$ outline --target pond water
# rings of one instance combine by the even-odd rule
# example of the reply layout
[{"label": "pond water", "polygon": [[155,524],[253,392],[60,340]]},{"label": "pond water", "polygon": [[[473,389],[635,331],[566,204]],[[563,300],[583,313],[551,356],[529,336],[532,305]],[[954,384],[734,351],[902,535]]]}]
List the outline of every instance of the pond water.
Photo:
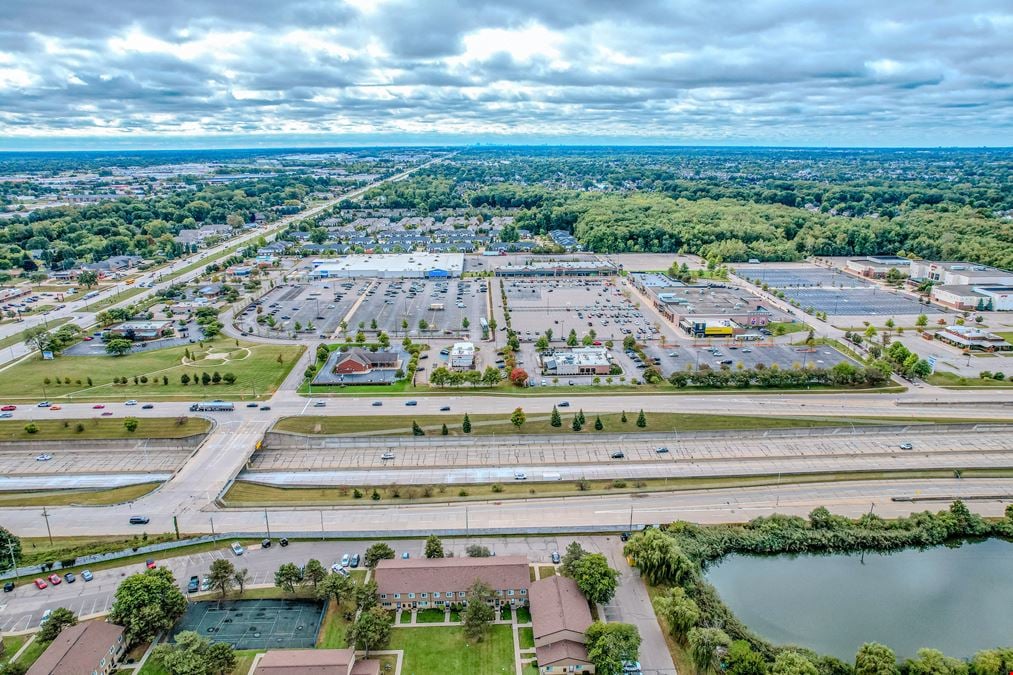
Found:
[{"label": "pond water", "polygon": [[958,546],[865,555],[729,556],[709,569],[706,575],[730,609],[753,631],[776,644],[798,644],[852,663],[857,650],[864,642],[875,641],[891,647],[900,658],[911,656],[921,647],[937,648],[949,656],[964,658],[979,650],[1013,645],[1013,542],[992,539]]}]

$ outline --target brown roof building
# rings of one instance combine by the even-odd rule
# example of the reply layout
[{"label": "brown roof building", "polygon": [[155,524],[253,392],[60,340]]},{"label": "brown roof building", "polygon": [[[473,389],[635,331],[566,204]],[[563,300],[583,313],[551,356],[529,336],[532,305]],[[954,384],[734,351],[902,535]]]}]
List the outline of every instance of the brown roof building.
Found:
[{"label": "brown roof building", "polygon": [[467,604],[467,589],[478,580],[484,582],[496,592],[496,605],[522,606],[526,604],[530,581],[529,564],[526,556],[505,556],[478,558],[399,559],[380,561],[374,571],[380,603],[383,607],[407,609],[444,606],[455,604]]},{"label": "brown roof building", "polygon": [[254,675],[379,675],[380,660],[370,659],[357,659],[354,650],[350,649],[305,649],[269,650],[261,656],[253,671]]},{"label": "brown roof building", "polygon": [[530,594],[532,624],[537,662],[541,673],[567,672],[594,673],[594,666],[588,661],[585,633],[593,621],[587,601],[573,580],[563,576],[553,576],[531,583]]},{"label": "brown roof building", "polygon": [[399,360],[397,352],[372,352],[358,348],[353,348],[337,358],[332,371],[338,374],[355,374],[368,373],[375,369],[397,369]]},{"label": "brown roof building", "polygon": [[125,650],[124,628],[118,625],[95,620],[64,628],[27,672],[27,675],[104,675],[112,671]]}]

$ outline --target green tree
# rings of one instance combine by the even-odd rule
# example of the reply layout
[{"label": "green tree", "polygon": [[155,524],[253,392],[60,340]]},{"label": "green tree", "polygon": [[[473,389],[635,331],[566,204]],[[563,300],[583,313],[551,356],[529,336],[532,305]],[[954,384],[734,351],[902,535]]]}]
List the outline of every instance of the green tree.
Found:
[{"label": "green tree", "polygon": [[940,650],[924,648],[917,651],[916,657],[906,662],[906,670],[911,675],[967,675],[967,666],[961,661],[944,655]]},{"label": "green tree", "polygon": [[899,671],[895,654],[892,650],[880,643],[864,643],[857,652],[855,662],[855,675],[898,675]]},{"label": "green tree", "polygon": [[690,654],[694,664],[700,673],[707,673],[717,670],[719,665],[718,649],[722,647],[728,647],[730,643],[728,635],[722,630],[718,628],[693,627],[687,634],[687,639],[690,649]]},{"label": "green tree", "polygon": [[472,432],[472,425],[469,417],[467,413],[465,413],[464,418],[462,424],[462,431],[467,434]]},{"label": "green tree", "polygon": [[778,653],[769,671],[772,675],[819,675],[819,669],[806,656],[796,651],[787,650]]},{"label": "green tree", "polygon": [[355,591],[355,584],[350,577],[336,573],[330,573],[320,582],[316,589],[316,596],[320,599],[332,599],[338,606],[346,599],[354,597]]},{"label": "green tree", "polygon": [[242,596],[248,583],[250,582],[251,578],[248,568],[242,568],[236,570],[233,576],[233,580],[237,587],[239,595]]},{"label": "green tree", "polygon": [[554,405],[551,412],[550,421],[550,426],[557,428],[561,427],[562,423],[561,417],[556,406]]},{"label": "green tree", "polygon": [[573,329],[571,329],[568,335],[566,342],[567,346],[573,347],[577,346],[578,342],[576,331]]},{"label": "green tree", "polygon": [[510,420],[513,425],[518,429],[524,424],[526,420],[526,416],[522,409],[523,408],[518,407],[512,412]]},{"label": "green tree", "polygon": [[545,335],[541,335],[536,341],[535,345],[536,349],[540,351],[546,351],[549,347],[549,340]]},{"label": "green tree", "polygon": [[476,580],[467,590],[467,596],[468,603],[461,616],[465,634],[470,641],[481,641],[484,637],[488,627],[495,618],[495,612],[491,604],[496,597],[493,589],[482,581]]},{"label": "green tree", "polygon": [[78,624],[77,616],[68,609],[63,607],[60,607],[53,610],[48,619],[42,625],[35,638],[41,643],[49,643],[53,641],[64,628]]},{"label": "green tree", "polygon": [[724,660],[725,672],[731,675],[765,675],[769,669],[762,655],[752,649],[749,643],[744,640],[738,640],[731,643]]},{"label": "green tree", "polygon": [[638,417],[636,421],[636,426],[640,428],[645,428],[647,425],[647,419],[642,408],[639,413]]},{"label": "green tree", "polygon": [[687,595],[682,587],[677,586],[672,588],[666,593],[656,596],[653,601],[653,605],[657,614],[665,619],[669,626],[671,634],[680,641],[685,640],[688,631],[696,624],[700,617],[700,612],[697,603]]},{"label": "green tree", "polygon": [[999,650],[981,650],[975,654],[971,661],[970,668],[973,675],[996,675],[1003,673],[1004,661],[1002,654]]},{"label": "green tree", "polygon": [[139,421],[135,418],[125,418],[123,424],[124,427],[128,432],[132,433],[137,430],[139,425]]},{"label": "green tree", "polygon": [[367,548],[364,558],[365,564],[368,569],[373,569],[381,559],[392,559],[396,556],[394,550],[387,544],[383,542],[378,542]]},{"label": "green tree", "polygon": [[443,423],[441,429],[441,435],[445,436],[449,435],[449,430],[446,424],[447,423]]},{"label": "green tree", "polygon": [[237,659],[230,645],[226,643],[212,642],[193,631],[183,631],[177,635],[172,643],[167,642],[157,645],[151,656],[171,675],[224,675],[231,672],[236,666]]},{"label": "green tree", "polygon": [[603,423],[600,417],[600,415],[596,415],[596,419],[594,425],[594,429],[597,431],[603,431],[604,427]]},{"label": "green tree", "polygon": [[636,660],[641,642],[641,637],[636,626],[629,624],[616,622],[604,623],[596,621],[586,630],[588,657],[599,675],[621,675],[623,671],[623,662]]},{"label": "green tree", "polygon": [[153,639],[158,633],[169,630],[186,610],[186,600],[176,583],[171,571],[165,568],[157,568],[127,577],[117,588],[109,617],[112,622],[124,626],[128,645]]},{"label": "green tree", "polygon": [[418,421],[412,420],[412,432],[413,436],[424,436],[425,432],[422,428],[417,422]]},{"label": "green tree", "polygon": [[592,553],[582,557],[572,565],[572,577],[588,600],[594,604],[603,604],[608,602],[614,597],[618,584],[619,573],[610,567],[607,558],[601,553]]},{"label": "green tree", "polygon": [[578,432],[582,429],[582,425],[578,416],[574,416],[571,424],[571,428],[573,432]]},{"label": "green tree", "polygon": [[426,539],[424,556],[429,559],[436,558],[444,558],[444,549],[441,541],[434,533]]},{"label": "green tree", "polygon": [[22,554],[22,547],[20,538],[3,527],[0,527],[0,570],[6,570],[11,568],[12,564],[12,560],[20,563]]},{"label": "green tree", "polygon": [[129,340],[124,338],[112,338],[106,342],[105,347],[106,354],[117,357],[124,355],[131,351],[133,343]]},{"label": "green tree", "polygon": [[223,558],[212,561],[209,571],[209,575],[211,588],[219,590],[223,599],[231,589],[235,581],[236,568],[230,560]]},{"label": "green tree", "polygon": [[477,544],[472,544],[466,547],[466,556],[473,558],[482,558],[491,557],[492,553],[490,549],[486,546]]},{"label": "green tree", "polygon": [[290,562],[280,565],[275,574],[275,586],[288,593],[294,593],[296,585],[300,583],[302,579],[302,574],[298,566]]},{"label": "green tree", "polygon": [[350,629],[348,636],[349,643],[354,645],[356,649],[364,650],[367,658],[370,650],[383,646],[389,641],[392,628],[392,619],[389,613],[377,605],[360,614]]},{"label": "green tree", "polygon": [[635,534],[627,543],[624,549],[625,555],[631,557],[643,576],[652,586],[672,583],[680,584],[693,574],[694,566],[687,556],[677,547],[671,537],[657,529],[652,528]]},{"label": "green tree", "polygon": [[91,288],[98,283],[98,276],[96,272],[89,270],[85,270],[78,274],[77,278],[77,282],[83,285],[87,288]]},{"label": "green tree", "polygon": [[328,575],[328,571],[324,567],[319,560],[310,558],[304,566],[302,584],[311,586],[316,594],[320,583],[324,581]]},{"label": "green tree", "polygon": [[924,314],[919,314],[915,322],[917,327],[923,327],[927,326],[928,320],[927,316]]}]

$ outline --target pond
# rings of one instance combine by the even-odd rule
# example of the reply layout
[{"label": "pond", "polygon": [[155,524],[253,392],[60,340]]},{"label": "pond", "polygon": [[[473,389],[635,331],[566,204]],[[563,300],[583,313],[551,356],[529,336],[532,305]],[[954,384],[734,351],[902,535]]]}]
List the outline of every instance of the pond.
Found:
[{"label": "pond", "polygon": [[891,647],[901,659],[913,655],[921,647],[937,648],[949,656],[965,658],[980,650],[1013,645],[1013,542],[992,539],[949,547],[870,554],[775,556],[729,556],[708,570],[706,579],[714,585],[724,602],[749,628],[775,644],[796,644],[852,662],[857,649],[865,642],[876,641]]}]

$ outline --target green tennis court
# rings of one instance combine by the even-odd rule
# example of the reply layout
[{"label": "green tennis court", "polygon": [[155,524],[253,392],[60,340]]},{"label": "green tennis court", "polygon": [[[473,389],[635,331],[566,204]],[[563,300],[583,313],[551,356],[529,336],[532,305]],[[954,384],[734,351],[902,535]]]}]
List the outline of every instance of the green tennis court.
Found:
[{"label": "green tennis court", "polygon": [[324,611],[323,603],[306,600],[283,600],[264,599],[258,600],[210,601],[192,603],[174,629],[174,635],[187,630],[193,631],[210,640],[229,644],[235,649],[309,648],[315,646]]}]

